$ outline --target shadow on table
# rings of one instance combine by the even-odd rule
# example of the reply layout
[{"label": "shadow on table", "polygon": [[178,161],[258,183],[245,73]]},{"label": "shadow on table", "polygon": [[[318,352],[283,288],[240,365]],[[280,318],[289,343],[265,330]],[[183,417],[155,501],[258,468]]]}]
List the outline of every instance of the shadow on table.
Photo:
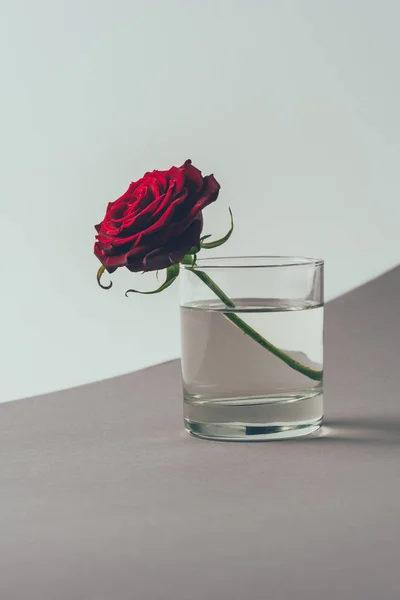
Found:
[{"label": "shadow on table", "polygon": [[334,420],[327,419],[324,423],[323,427],[317,432],[303,438],[298,438],[298,442],[309,440],[317,441],[324,443],[368,444],[385,445],[400,445],[400,419],[397,417],[394,418],[386,417],[384,418],[346,418]]}]

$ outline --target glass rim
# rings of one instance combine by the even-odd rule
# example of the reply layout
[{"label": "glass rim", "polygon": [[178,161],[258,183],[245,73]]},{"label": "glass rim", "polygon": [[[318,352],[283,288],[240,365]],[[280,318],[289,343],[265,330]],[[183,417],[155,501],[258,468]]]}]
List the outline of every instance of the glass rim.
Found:
[{"label": "glass rim", "polygon": [[[324,265],[324,260],[320,258],[316,258],[297,256],[273,255],[247,256],[243,255],[241,256],[215,257],[199,258],[195,261],[198,267],[209,269],[243,269],[266,268],[279,268],[307,266],[310,267],[319,267]],[[191,265],[181,265],[185,268],[192,269]]]}]

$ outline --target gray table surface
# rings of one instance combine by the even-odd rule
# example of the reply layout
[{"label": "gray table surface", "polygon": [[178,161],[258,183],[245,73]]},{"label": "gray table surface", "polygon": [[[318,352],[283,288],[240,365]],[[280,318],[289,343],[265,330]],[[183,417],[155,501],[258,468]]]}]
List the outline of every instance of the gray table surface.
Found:
[{"label": "gray table surface", "polygon": [[217,443],[190,438],[182,431],[180,375],[177,361],[118,378],[57,393],[0,405],[0,600],[161,600],[312,599],[400,600],[400,267],[326,305],[326,427],[321,435],[290,441],[267,443]]}]

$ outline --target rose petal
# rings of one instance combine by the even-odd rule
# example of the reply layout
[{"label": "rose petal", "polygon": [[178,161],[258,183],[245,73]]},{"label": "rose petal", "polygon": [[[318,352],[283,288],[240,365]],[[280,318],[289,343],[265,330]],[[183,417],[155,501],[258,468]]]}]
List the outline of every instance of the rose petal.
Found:
[{"label": "rose petal", "polygon": [[155,171],[145,173],[144,177],[141,179],[145,181],[149,180],[153,180],[153,185],[157,185],[158,194],[164,193],[168,187],[169,182],[168,179],[168,171],[164,171],[154,170]]},{"label": "rose petal", "polygon": [[171,199],[174,193],[174,183],[172,182],[166,194],[164,194],[156,198],[146,207],[129,221],[127,220],[124,224],[124,228],[123,235],[125,236],[134,234],[150,227],[158,217],[158,216],[171,201]]},{"label": "rose petal", "polygon": [[194,246],[200,249],[200,236],[202,228],[202,219],[196,219],[184,233],[180,237],[173,240],[161,247],[151,251],[146,256],[143,262],[143,270],[148,271],[157,270],[165,268],[171,264],[180,262],[185,254]]},{"label": "rose petal", "polygon": [[[119,230],[118,237],[113,236],[114,238],[113,242],[116,246],[125,244],[129,242],[133,244],[141,244],[143,236],[152,235],[163,230],[165,234],[169,237],[168,231],[163,228],[170,222],[181,205],[184,204],[187,198],[186,190],[179,198],[176,198],[165,210],[165,206],[169,203],[167,196],[160,205],[155,214],[160,216],[159,220],[155,223],[151,222],[152,218],[151,211],[144,211],[137,217],[125,228]],[[113,232],[107,228],[105,226],[97,237],[99,241],[107,239]],[[189,224],[185,218],[185,221],[180,229],[185,230]],[[148,222],[149,227],[146,227],[146,219]],[[188,211],[191,209],[188,206]],[[164,213],[162,210],[164,207]]]},{"label": "rose petal", "polygon": [[219,194],[220,189],[220,185],[215,179],[213,175],[209,175],[204,178],[204,185],[201,196],[198,198],[190,212],[190,216],[194,217],[197,213],[216,200]]},{"label": "rose petal", "polygon": [[190,159],[188,159],[181,168],[184,170],[185,181],[186,185],[189,182],[193,184],[195,190],[198,192],[202,189],[203,183],[203,178],[200,170],[193,166]]},{"label": "rose petal", "polygon": [[201,172],[188,160],[180,167],[172,167],[167,171],[155,171],[147,173],[139,180],[131,183],[127,191],[114,202],[109,203],[104,220],[96,226],[95,254],[110,273],[120,266],[126,266],[130,271],[149,270],[166,267],[173,262],[179,262],[188,250],[194,246],[199,247],[202,227],[202,210],[209,204],[217,199],[220,187],[213,175],[202,177]]}]

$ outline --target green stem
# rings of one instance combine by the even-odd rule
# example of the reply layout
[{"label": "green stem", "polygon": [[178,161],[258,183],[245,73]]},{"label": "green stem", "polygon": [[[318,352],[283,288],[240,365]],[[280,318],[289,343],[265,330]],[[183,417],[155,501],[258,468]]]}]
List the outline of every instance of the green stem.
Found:
[{"label": "green stem", "polygon": [[[247,335],[252,339],[295,370],[313,380],[320,381],[323,377],[323,371],[313,369],[302,364],[264,338],[255,330],[244,321],[234,312],[225,312],[224,316],[233,323]],[[235,308],[235,304],[207,274],[195,268],[189,269],[205,283],[224,304],[229,308]]]}]

